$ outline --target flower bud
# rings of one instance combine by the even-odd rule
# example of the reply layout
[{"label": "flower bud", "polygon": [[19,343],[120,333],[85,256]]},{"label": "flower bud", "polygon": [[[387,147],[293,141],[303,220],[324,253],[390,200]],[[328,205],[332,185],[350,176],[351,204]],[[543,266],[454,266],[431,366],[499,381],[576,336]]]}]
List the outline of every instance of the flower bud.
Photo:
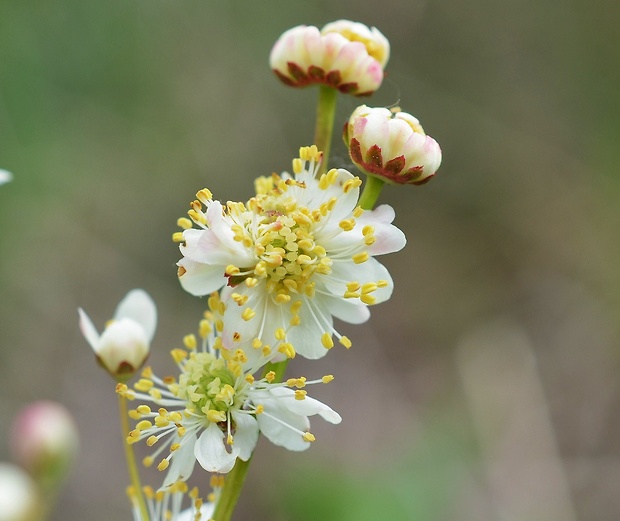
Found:
[{"label": "flower bud", "polygon": [[343,20],[327,24],[321,31],[315,26],[297,26],[283,33],[273,47],[270,56],[270,67],[284,84],[295,87],[303,87],[315,84],[324,84],[345,93],[360,96],[370,95],[380,87],[383,79],[383,69],[389,57],[389,41],[375,28],[369,28],[362,24]]},{"label": "flower bud", "polygon": [[440,147],[434,139],[426,135],[417,118],[398,109],[372,108],[362,105],[354,111],[344,128],[343,138],[349,149],[350,157],[359,169],[368,174],[379,178],[388,183],[399,184],[422,184],[428,181],[436,172],[440,165],[442,156]]},{"label": "flower bud", "polygon": [[6,463],[0,463],[0,521],[36,521],[38,518],[37,513],[39,506],[39,500],[36,486],[29,476],[21,469],[14,465]]},{"label": "flower bud", "polygon": [[13,422],[11,436],[11,444],[12,452],[17,461],[34,479],[44,492],[57,489],[66,475],[76,454],[78,445],[78,435],[73,419],[67,410],[60,404],[49,401],[39,401],[29,405],[21,411]]},{"label": "flower bud", "polygon": [[10,182],[13,178],[11,173],[5,170],[1,169],[0,170],[0,185]]},{"label": "flower bud", "polygon": [[108,324],[103,333],[99,335],[91,320],[81,308],[78,310],[80,318],[80,328],[84,336],[93,349],[98,361],[111,375],[117,381],[124,381],[131,377],[144,363],[149,353],[150,345],[155,331],[157,319],[156,307],[150,296],[142,290],[138,289],[130,291],[117,307],[114,317]]}]

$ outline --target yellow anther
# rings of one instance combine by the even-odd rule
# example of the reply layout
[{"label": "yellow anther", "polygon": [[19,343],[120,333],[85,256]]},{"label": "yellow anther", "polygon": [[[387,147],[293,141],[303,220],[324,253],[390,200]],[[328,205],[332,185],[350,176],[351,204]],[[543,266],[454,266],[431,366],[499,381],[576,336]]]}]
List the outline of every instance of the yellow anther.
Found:
[{"label": "yellow anther", "polygon": [[276,303],[280,304],[284,304],[290,302],[291,298],[291,296],[287,294],[281,293],[280,292],[275,298]]},{"label": "yellow anther", "polygon": [[183,418],[181,413],[178,411],[172,411],[174,412],[170,413],[169,418],[172,422],[177,423],[181,422]]},{"label": "yellow anther", "polygon": [[370,283],[366,283],[362,285],[361,290],[362,294],[368,294],[373,292],[377,290],[378,288],[378,284],[371,282]]},{"label": "yellow anther", "polygon": [[130,410],[129,412],[128,410],[128,415],[131,419],[135,420],[139,420],[142,416],[137,410]]},{"label": "yellow anther", "polygon": [[375,230],[374,226],[370,225],[365,225],[362,230],[362,235],[365,237],[371,235],[373,235]]},{"label": "yellow anther", "polygon": [[146,443],[148,446],[152,446],[157,442],[159,438],[157,436],[153,435],[147,439]]},{"label": "yellow anther", "polygon": [[334,344],[331,333],[326,332],[322,335],[321,339],[322,345],[327,349],[331,349],[334,345]]},{"label": "yellow anther", "polygon": [[170,446],[170,451],[173,452],[178,450],[181,446],[179,443],[175,443]]},{"label": "yellow anther", "polygon": [[344,336],[342,336],[339,340],[340,344],[342,344],[345,348],[349,349],[352,345],[352,343],[348,337]]},{"label": "yellow anther", "polygon": [[234,440],[233,436],[229,433],[227,436],[227,444],[231,446],[235,445],[234,444]]},{"label": "yellow anther", "polygon": [[356,292],[350,291],[346,291],[343,296],[345,298],[359,298],[360,296],[360,294]]},{"label": "yellow anther", "polygon": [[289,343],[282,343],[278,349],[278,351],[286,356],[287,358],[292,359],[296,356],[296,353],[294,347]]},{"label": "yellow anther", "polygon": [[307,394],[307,391],[303,390],[296,390],[295,393],[295,399],[299,401],[301,401],[305,399]]},{"label": "yellow anther", "polygon": [[154,459],[152,456],[148,456],[144,458],[142,462],[144,466],[148,468],[149,467],[154,463]]},{"label": "yellow anther", "polygon": [[299,174],[302,172],[303,168],[303,161],[299,158],[294,158],[292,164],[293,170],[295,174]]},{"label": "yellow anther", "polygon": [[359,218],[364,212],[364,210],[359,206],[357,206],[353,212],[354,217]]},{"label": "yellow anther", "polygon": [[304,292],[309,298],[313,298],[315,294],[315,284],[312,282],[307,285],[304,291]]},{"label": "yellow anther", "polygon": [[347,283],[347,290],[352,292],[357,291],[360,289],[361,285],[358,281],[351,281]]},{"label": "yellow anther", "polygon": [[161,416],[157,416],[154,420],[156,426],[161,428],[162,427],[168,426],[170,422],[166,417]]},{"label": "yellow anther", "polygon": [[152,388],[154,384],[152,380],[145,379],[141,379],[136,383],[134,384],[134,388],[139,391],[146,392],[147,392]]},{"label": "yellow anther", "polygon": [[191,220],[184,217],[177,219],[177,225],[181,228],[185,230],[187,229],[191,229],[193,225]]},{"label": "yellow anther", "polygon": [[301,320],[299,315],[293,315],[290,320],[290,325],[293,326],[297,326],[300,324]]},{"label": "yellow anther", "polygon": [[243,320],[248,321],[253,318],[256,314],[254,310],[250,307],[246,307],[242,313],[241,316]]},{"label": "yellow anther", "polygon": [[142,370],[141,375],[144,378],[152,378],[153,376],[152,368],[149,365]]},{"label": "yellow anther", "polygon": [[296,314],[300,311],[302,305],[302,301],[300,300],[298,300],[292,304],[290,308],[291,313]]},{"label": "yellow anther", "polygon": [[236,266],[235,266],[231,264],[225,267],[225,275],[229,276],[233,276],[236,275],[240,273],[240,269]]},{"label": "yellow anther", "polygon": [[149,406],[145,405],[141,405],[136,408],[136,411],[142,415],[146,415],[151,413],[151,409]]},{"label": "yellow anther", "polygon": [[169,465],[169,461],[168,459],[164,459],[158,464],[157,469],[160,471],[162,471],[166,469]]},{"label": "yellow anther", "polygon": [[265,379],[266,379],[268,383],[272,383],[274,380],[276,376],[275,372],[274,371],[270,371],[265,375]]},{"label": "yellow anther", "polygon": [[206,415],[208,420],[214,423],[216,423],[226,421],[226,415],[223,411],[219,411],[212,409],[210,409],[207,413]]},{"label": "yellow anther", "polygon": [[359,264],[366,262],[368,260],[369,256],[368,252],[361,252],[352,256],[352,261],[353,259],[354,263]]},{"label": "yellow anther", "polygon": [[183,266],[179,266],[177,270],[177,276],[179,277],[183,276],[186,272],[187,271]]},{"label": "yellow anther", "polygon": [[238,343],[239,341],[240,343],[242,336],[241,338],[241,333],[237,331],[233,332],[233,341]]},{"label": "yellow anther", "polygon": [[339,226],[342,230],[346,231],[350,231],[354,229],[355,225],[355,220],[353,219],[344,219],[339,222]]},{"label": "yellow anther", "polygon": [[247,295],[242,295],[238,293],[232,293],[231,297],[237,304],[237,305],[241,306],[245,304],[249,298]]},{"label": "yellow anther", "polygon": [[149,428],[152,427],[152,423],[148,420],[142,420],[136,425],[136,429],[141,431]]},{"label": "yellow anther", "polygon": [[351,189],[359,187],[362,183],[361,179],[357,177],[356,177],[349,179],[344,183],[343,188],[344,193],[348,193]]},{"label": "yellow anther", "polygon": [[252,347],[255,349],[258,349],[262,347],[262,342],[259,338],[255,338],[252,343]]},{"label": "yellow anther", "polygon": [[328,383],[334,380],[334,376],[332,375],[326,375],[321,378],[321,379],[323,383]]},{"label": "yellow anther", "polygon": [[364,303],[368,305],[372,305],[376,303],[376,299],[377,298],[372,295],[368,294],[362,294],[360,298],[360,300]]},{"label": "yellow anther", "polygon": [[183,436],[184,436],[186,432],[186,428],[182,426],[177,426],[177,434],[182,437]]},{"label": "yellow anther", "polygon": [[248,359],[243,349],[237,349],[234,356],[234,360],[243,364],[247,362]]},{"label": "yellow anther", "polygon": [[210,321],[206,319],[204,319],[200,321],[199,326],[199,334],[201,338],[205,338],[211,334],[212,332],[212,326]]},{"label": "yellow anther", "polygon": [[220,319],[215,322],[216,331],[217,330],[218,332],[222,332],[224,328],[224,325],[223,320]]},{"label": "yellow anther", "polygon": [[196,196],[199,201],[204,204],[207,205],[207,203],[211,201],[213,196],[210,190],[206,188],[203,188],[196,193]]},{"label": "yellow anther", "polygon": [[128,392],[128,387],[126,384],[118,383],[116,386],[115,390],[117,394],[123,395]]},{"label": "yellow anther", "polygon": [[369,236],[364,239],[364,241],[365,245],[370,246],[376,242],[376,238],[373,236]]},{"label": "yellow anther", "polygon": [[172,235],[172,241],[176,243],[181,243],[185,241],[183,234],[183,232],[174,232]]},{"label": "yellow anther", "polygon": [[256,406],[255,410],[255,414],[262,414],[264,411],[264,406],[261,404],[260,404]]},{"label": "yellow anther", "polygon": [[303,434],[303,439],[308,442],[313,442],[316,440],[315,436],[311,433],[309,432],[307,432]]},{"label": "yellow anther", "polygon": [[148,393],[150,396],[156,400],[161,400],[162,396],[160,391],[157,389],[151,389]]},{"label": "yellow anther", "polygon": [[186,359],[188,354],[186,350],[180,349],[172,349],[170,353],[175,363],[179,364],[184,360]]},{"label": "yellow anther", "polygon": [[277,328],[274,335],[277,340],[281,341],[285,339],[286,337],[286,333],[284,329],[282,328]]},{"label": "yellow anther", "polygon": [[271,353],[271,349],[269,345],[266,345],[262,347],[261,351],[263,355],[264,356],[266,357],[270,355]]},{"label": "yellow anther", "polygon": [[390,283],[386,280],[381,280],[377,281],[378,288],[383,288],[388,286],[389,284]]},{"label": "yellow anther", "polygon": [[197,348],[197,340],[195,335],[194,334],[191,334],[184,336],[183,341],[184,346],[188,349],[193,350]]},{"label": "yellow anther", "polygon": [[248,384],[253,384],[255,380],[254,376],[249,374],[245,377],[246,382],[250,383]]}]

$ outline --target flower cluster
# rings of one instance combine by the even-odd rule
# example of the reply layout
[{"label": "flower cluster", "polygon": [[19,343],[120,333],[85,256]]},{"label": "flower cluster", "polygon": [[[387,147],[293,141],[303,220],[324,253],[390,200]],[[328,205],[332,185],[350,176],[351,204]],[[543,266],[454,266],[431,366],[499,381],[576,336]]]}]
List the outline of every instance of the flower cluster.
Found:
[{"label": "flower cluster", "polygon": [[132,390],[122,383],[118,385],[117,392],[131,399],[156,404],[156,410],[143,402],[129,413],[138,423],[128,436],[128,444],[145,439],[148,446],[157,448],[143,462],[149,467],[165,450],[166,456],[156,465],[159,470],[168,469],[164,488],[191,476],[196,460],[206,471],[224,473],[230,471],[238,458],[247,462],[255,448],[260,432],[273,443],[294,451],[306,450],[315,438],[309,430],[309,416],[318,415],[331,423],[340,423],[341,417],[329,407],[309,397],[304,389],[307,385],[330,382],[333,378],[330,374],[313,382],[303,377],[290,379],[282,383],[276,383],[274,371],[266,372],[264,376],[253,376],[280,353],[291,357],[290,347],[284,342],[282,333],[275,332],[280,339],[272,347],[256,342],[250,347],[254,356],[248,357],[242,348],[231,351],[223,348],[221,336],[223,303],[216,292],[208,298],[209,308],[200,324],[199,341],[194,334],[184,337],[184,347],[170,352],[180,371],[180,377],[157,378],[149,367],[144,370],[141,377]]},{"label": "flower cluster", "polygon": [[[441,150],[434,139],[426,135],[416,117],[396,109],[358,107],[344,126],[344,140],[353,163],[367,178],[366,182],[343,168],[327,169],[338,92],[358,96],[370,95],[381,86],[390,53],[389,41],[376,28],[340,19],[321,28],[302,25],[286,31],[276,42],[270,54],[270,66],[280,80],[293,88],[320,84],[315,140],[325,152],[314,145],[300,148],[289,172],[256,178],[255,195],[246,201],[219,202],[208,188],[199,190],[173,236],[181,255],[176,271],[181,287],[195,297],[205,297],[208,307],[200,321],[197,334],[185,335],[181,346],[171,351],[177,375],[161,377],[150,367],[143,368],[136,383],[127,382],[146,362],[158,318],[153,300],[142,290],[132,290],[122,301],[101,336],[86,313],[79,308],[80,328],[100,363],[116,381],[132,484],[129,490],[135,521],[196,521],[204,516],[229,521],[239,491],[226,488],[238,486],[261,435],[272,443],[292,451],[306,451],[316,439],[310,430],[310,417],[317,416],[332,424],[341,423],[341,415],[307,393],[310,385],[332,382],[332,374],[315,379],[283,376],[289,361],[298,355],[308,359],[321,359],[337,342],[349,349],[353,342],[338,330],[336,320],[358,325],[369,319],[371,306],[390,299],[395,285],[378,256],[399,251],[406,245],[405,234],[392,224],[396,214],[389,205],[374,206],[383,184],[422,184],[434,176],[441,162]],[[149,448],[143,463],[166,473],[158,491],[140,485],[132,449],[137,441]],[[197,464],[215,475],[214,491],[205,503],[186,485]],[[229,482],[218,481],[232,472]],[[191,508],[182,507],[189,496]],[[130,429],[127,414],[135,423]]]}]

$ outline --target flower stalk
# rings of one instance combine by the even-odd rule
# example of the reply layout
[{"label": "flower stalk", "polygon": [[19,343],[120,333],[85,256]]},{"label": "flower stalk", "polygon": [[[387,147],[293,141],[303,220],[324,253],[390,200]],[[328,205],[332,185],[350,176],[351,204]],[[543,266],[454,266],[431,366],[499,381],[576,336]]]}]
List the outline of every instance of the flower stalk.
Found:
[{"label": "flower stalk", "polygon": [[317,107],[314,143],[319,150],[323,151],[323,159],[317,175],[319,176],[326,172],[330,153],[335,114],[337,102],[338,91],[330,86],[321,85],[319,89],[319,98]]},{"label": "flower stalk", "polygon": [[366,182],[359,201],[359,206],[365,210],[371,210],[376,203],[385,183],[379,178],[372,176],[367,176]]},{"label": "flower stalk", "polygon": [[227,474],[222,492],[217,504],[213,519],[215,521],[230,521],[238,500],[249,469],[251,458],[247,461],[243,461],[239,458],[232,470]]},{"label": "flower stalk", "polygon": [[149,521],[150,518],[143,493],[133,447],[126,441],[127,434],[130,430],[128,417],[127,396],[118,393],[119,410],[122,438],[128,470],[132,487],[133,487],[137,504],[141,515],[142,520]]}]

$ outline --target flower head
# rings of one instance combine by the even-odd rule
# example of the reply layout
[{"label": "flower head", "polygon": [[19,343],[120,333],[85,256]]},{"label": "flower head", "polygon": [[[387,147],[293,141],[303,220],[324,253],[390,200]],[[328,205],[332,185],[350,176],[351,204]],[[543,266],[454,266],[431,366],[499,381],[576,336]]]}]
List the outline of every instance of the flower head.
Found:
[{"label": "flower head", "polygon": [[309,416],[318,414],[329,422],[337,424],[342,418],[326,405],[306,395],[305,386],[314,383],[327,383],[333,379],[330,375],[315,381],[308,381],[304,378],[293,378],[281,383],[275,383],[273,371],[262,377],[253,376],[268,362],[272,360],[277,352],[290,352],[285,342],[279,342],[271,347],[257,343],[248,348],[257,353],[250,358],[242,348],[232,353],[221,348],[221,320],[218,316],[222,304],[216,292],[209,299],[210,308],[200,326],[200,342],[193,334],[184,338],[184,349],[175,349],[171,353],[180,370],[179,377],[157,378],[149,368],[143,370],[142,377],[131,389],[122,383],[117,386],[117,392],[129,398],[157,404],[156,411],[144,402],[129,414],[138,422],[127,438],[129,444],[145,439],[148,446],[156,446],[155,452],[145,459],[145,465],[150,466],[165,450],[166,456],[156,465],[159,470],[169,469],[163,487],[190,478],[196,459],[207,472],[227,473],[234,467],[237,458],[246,461],[250,458],[258,440],[259,430],[274,444],[296,451],[306,450],[315,437],[309,432]]},{"label": "flower head", "polygon": [[43,490],[54,490],[64,478],[77,452],[78,438],[77,428],[69,412],[61,405],[55,402],[47,401],[38,401],[29,405],[21,411],[13,423],[11,435],[11,442],[12,452],[21,466],[29,472]]},{"label": "flower head", "polygon": [[[188,213],[191,219],[181,219],[179,223],[186,231],[176,234],[183,257],[179,262],[179,279],[184,289],[194,295],[205,295],[222,288],[224,326],[222,338],[225,349],[235,349],[237,345],[259,340],[271,345],[277,340],[286,340],[301,356],[314,359],[322,357],[333,345],[332,334],[346,347],[351,346],[350,340],[339,334],[333,326],[333,317],[352,323],[363,323],[369,316],[368,306],[389,299],[393,285],[389,272],[373,256],[400,250],[405,244],[404,234],[391,224],[395,214],[390,206],[381,206],[373,211],[364,211],[357,205],[361,180],[344,169],[333,169],[319,178],[315,177],[322,156],[314,146],[300,149],[300,157],[293,161],[294,177],[286,173],[256,180],[257,194],[245,204],[228,202],[225,207],[205,189],[199,192]],[[281,331],[282,338],[275,337]]]},{"label": "flower head", "polygon": [[344,93],[360,96],[369,95],[379,88],[383,79],[383,70],[389,57],[389,44],[386,38],[374,27],[370,29],[362,24],[341,20],[327,25],[321,31],[315,26],[298,26],[288,30],[279,37],[270,54],[270,66],[279,79],[287,85],[297,87],[303,87],[314,84],[324,84],[337,89]]},{"label": "flower head", "polygon": [[98,361],[116,380],[123,381],[132,376],[144,363],[149,353],[150,345],[155,332],[157,317],[156,307],[150,296],[144,290],[136,289],[129,292],[125,298],[120,302],[115,312],[114,317],[107,325],[103,333],[99,335],[91,320],[81,308],[78,310],[80,319],[80,328],[84,336],[94,351]]},{"label": "flower head", "polygon": [[422,184],[428,181],[436,172],[440,165],[442,156],[440,147],[434,139],[426,135],[417,118],[409,114],[395,110],[389,110],[385,108],[372,108],[362,105],[354,111],[344,129],[344,140],[348,147],[351,158],[358,168],[367,174],[378,177],[387,183],[402,184]]},{"label": "flower head", "polygon": [[[149,519],[145,520],[139,507],[137,496],[132,486],[128,488],[127,493],[131,502],[134,521],[207,521],[213,515],[215,508],[215,498],[222,484],[221,477],[213,476],[212,483],[217,483],[217,492],[211,493],[209,501],[205,502],[201,499],[197,488],[189,489],[187,483],[180,481],[173,484],[166,490],[155,491],[150,487],[143,487],[143,492],[146,497]],[[187,497],[192,505],[184,509],[184,504]]]},{"label": "flower head", "polygon": [[0,169],[0,185],[10,182],[13,178],[12,174],[6,170]]}]

